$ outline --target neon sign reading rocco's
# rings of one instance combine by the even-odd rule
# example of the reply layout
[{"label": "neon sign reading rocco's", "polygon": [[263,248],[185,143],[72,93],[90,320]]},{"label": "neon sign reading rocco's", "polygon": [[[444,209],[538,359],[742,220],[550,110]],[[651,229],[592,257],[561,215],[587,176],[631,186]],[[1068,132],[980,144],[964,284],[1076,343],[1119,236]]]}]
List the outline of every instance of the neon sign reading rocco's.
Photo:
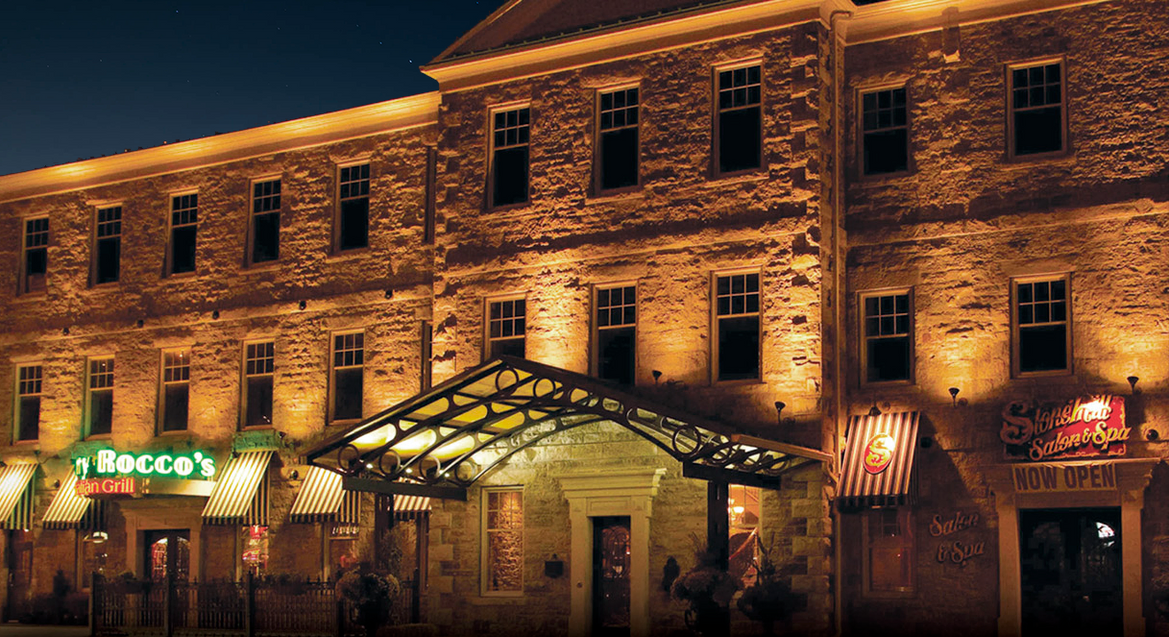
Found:
[{"label": "neon sign reading rocco's", "polygon": [[80,480],[95,477],[135,475],[146,477],[157,476],[172,476],[182,478],[196,477],[208,479],[214,476],[216,470],[214,458],[200,451],[187,455],[170,453],[150,454],[119,453],[112,450],[104,449],[98,451],[94,457],[79,457],[74,460],[75,473]]}]

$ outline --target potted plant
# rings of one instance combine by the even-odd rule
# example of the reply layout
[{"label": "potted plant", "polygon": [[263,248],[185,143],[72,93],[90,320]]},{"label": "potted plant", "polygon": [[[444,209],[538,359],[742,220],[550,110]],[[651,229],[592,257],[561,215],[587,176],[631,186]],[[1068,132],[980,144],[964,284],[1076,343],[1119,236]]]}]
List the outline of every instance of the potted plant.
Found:
[{"label": "potted plant", "polygon": [[341,577],[336,586],[338,591],[352,606],[355,612],[356,623],[365,629],[367,637],[374,637],[378,628],[388,622],[393,601],[400,592],[400,584],[393,575],[382,575],[372,572],[360,572],[352,571]]},{"label": "potted plant", "polygon": [[684,617],[688,628],[702,635],[718,635],[725,632],[729,621],[729,603],[739,587],[738,582],[724,569],[718,567],[716,558],[708,552],[704,551],[697,554],[697,564],[674,582],[672,590],[673,597],[689,604]]},{"label": "potted plant", "polygon": [[800,595],[792,592],[789,582],[789,578],[771,557],[773,544],[762,549],[761,556],[754,567],[757,575],[754,583],[746,588],[737,601],[737,607],[749,618],[762,624],[766,635],[773,635],[776,623],[786,621],[793,611],[797,610],[802,600]]}]

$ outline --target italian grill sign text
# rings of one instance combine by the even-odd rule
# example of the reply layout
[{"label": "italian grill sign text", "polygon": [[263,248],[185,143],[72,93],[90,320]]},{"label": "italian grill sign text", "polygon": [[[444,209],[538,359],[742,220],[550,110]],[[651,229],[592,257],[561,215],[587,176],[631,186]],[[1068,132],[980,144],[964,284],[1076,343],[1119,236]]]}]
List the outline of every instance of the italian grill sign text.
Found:
[{"label": "italian grill sign text", "polygon": [[1035,462],[1057,459],[1099,456],[1117,456],[1126,454],[1126,446],[1131,430],[1125,423],[1124,398],[1112,395],[1100,395],[1080,398],[1060,404],[1009,403],[1002,413],[1001,441],[1007,446],[1008,454],[1022,457]]}]

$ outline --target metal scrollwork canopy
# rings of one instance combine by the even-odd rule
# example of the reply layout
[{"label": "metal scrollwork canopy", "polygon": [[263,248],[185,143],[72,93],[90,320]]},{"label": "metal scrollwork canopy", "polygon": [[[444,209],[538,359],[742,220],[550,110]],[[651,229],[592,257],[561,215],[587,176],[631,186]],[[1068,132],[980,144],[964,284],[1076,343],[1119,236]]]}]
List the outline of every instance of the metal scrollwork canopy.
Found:
[{"label": "metal scrollwork canopy", "polygon": [[465,489],[522,450],[560,432],[593,423],[612,421],[648,440],[679,461],[703,469],[713,469],[771,478],[810,462],[830,460],[828,453],[732,432],[724,425],[681,414],[590,377],[522,359],[500,356],[329,438],[305,455],[309,463],[336,471],[351,478],[377,479],[408,484]]}]

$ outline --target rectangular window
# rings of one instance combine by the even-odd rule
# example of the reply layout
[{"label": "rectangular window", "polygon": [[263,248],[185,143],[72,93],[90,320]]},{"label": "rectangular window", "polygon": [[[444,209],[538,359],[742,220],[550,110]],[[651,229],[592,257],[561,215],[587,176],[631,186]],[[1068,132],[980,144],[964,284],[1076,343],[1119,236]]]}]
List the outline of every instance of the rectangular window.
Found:
[{"label": "rectangular window", "polygon": [[715,146],[717,150],[717,174],[723,174],[758,168],[762,166],[761,147],[762,136],[761,127],[761,64],[717,71],[717,114],[715,120]]},{"label": "rectangular window", "polygon": [[599,107],[597,168],[598,190],[610,190],[636,186],[638,182],[639,144],[639,88],[632,87],[599,94]]},{"label": "rectangular window", "polygon": [[245,343],[244,362],[244,380],[243,403],[241,411],[243,427],[259,427],[272,425],[273,407],[274,349],[274,341]]},{"label": "rectangular window", "polygon": [[757,578],[757,566],[761,551],[761,489],[757,487],[730,484],[728,488],[728,504],[730,555],[728,562],[728,572],[744,589],[754,584]]},{"label": "rectangular window", "polygon": [[1049,61],[1033,65],[1010,67],[1008,71],[1008,90],[1010,141],[1012,156],[1022,156],[1063,151],[1065,147],[1064,99],[1062,63]]},{"label": "rectangular window", "polygon": [[122,223],[122,209],[119,205],[114,207],[100,208],[96,210],[95,241],[93,252],[92,280],[94,285],[117,282],[120,277],[120,266]]},{"label": "rectangular window", "polygon": [[914,547],[910,509],[904,507],[896,509],[887,508],[867,511],[864,515],[864,587],[867,594],[889,594],[908,593],[913,591],[913,573]]},{"label": "rectangular window", "polygon": [[361,419],[363,411],[363,377],[364,355],[364,332],[354,332],[333,335],[331,374],[332,379],[330,411],[330,422]]},{"label": "rectangular window", "polygon": [[42,292],[46,289],[47,267],[47,249],[49,241],[49,218],[39,218],[25,220],[23,240],[22,274],[20,286],[20,294]]},{"label": "rectangular window", "polygon": [[1071,371],[1071,339],[1069,301],[1070,295],[1070,276],[1065,274],[1054,278],[1016,280],[1012,282],[1013,296],[1015,373],[1022,374]]},{"label": "rectangular window", "polygon": [[636,350],[636,285],[608,288],[597,288],[595,295],[595,370],[598,378],[626,385],[633,385],[635,380]]},{"label": "rectangular window", "polygon": [[184,431],[188,429],[190,371],[190,349],[185,348],[164,351],[162,375],[160,426],[161,432]]},{"label": "rectangular window", "polygon": [[370,163],[341,167],[339,171],[339,188],[337,217],[335,223],[335,251],[340,252],[368,247],[370,183]]},{"label": "rectangular window", "polygon": [[861,97],[862,107],[862,142],[863,174],[870,175],[901,172],[908,169],[908,128],[906,87],[887,89],[863,93]]},{"label": "rectangular window", "polygon": [[196,238],[198,222],[198,195],[193,193],[172,197],[171,227],[170,242],[170,274],[177,274],[196,271]]},{"label": "rectangular window", "polygon": [[503,206],[528,202],[530,112],[528,107],[510,110],[493,112],[492,118],[491,161],[491,198],[492,206]]},{"label": "rectangular window", "polygon": [[524,549],[523,534],[523,493],[521,488],[484,488],[483,550],[482,557],[483,593],[522,594],[523,588]]},{"label": "rectangular window", "polygon": [[716,380],[731,380],[758,379],[760,375],[760,305],[759,272],[717,275],[715,292],[716,334],[715,342]]},{"label": "rectangular window", "polygon": [[863,334],[862,356],[865,382],[904,381],[912,379],[912,345],[911,328],[912,324],[911,299],[908,291],[869,293],[861,295]]},{"label": "rectangular window", "polygon": [[252,183],[251,248],[248,256],[250,264],[259,264],[277,260],[279,256],[279,244],[281,201],[281,179],[264,180]]},{"label": "rectangular window", "polygon": [[85,411],[85,436],[107,435],[112,433],[112,421],[114,378],[114,358],[92,358],[88,360]]},{"label": "rectangular window", "polygon": [[18,367],[17,401],[15,435],[16,441],[38,441],[43,374],[43,367],[38,364]]},{"label": "rectangular window", "polygon": [[488,357],[492,358],[503,355],[525,358],[526,310],[526,302],[524,298],[488,302]]}]

